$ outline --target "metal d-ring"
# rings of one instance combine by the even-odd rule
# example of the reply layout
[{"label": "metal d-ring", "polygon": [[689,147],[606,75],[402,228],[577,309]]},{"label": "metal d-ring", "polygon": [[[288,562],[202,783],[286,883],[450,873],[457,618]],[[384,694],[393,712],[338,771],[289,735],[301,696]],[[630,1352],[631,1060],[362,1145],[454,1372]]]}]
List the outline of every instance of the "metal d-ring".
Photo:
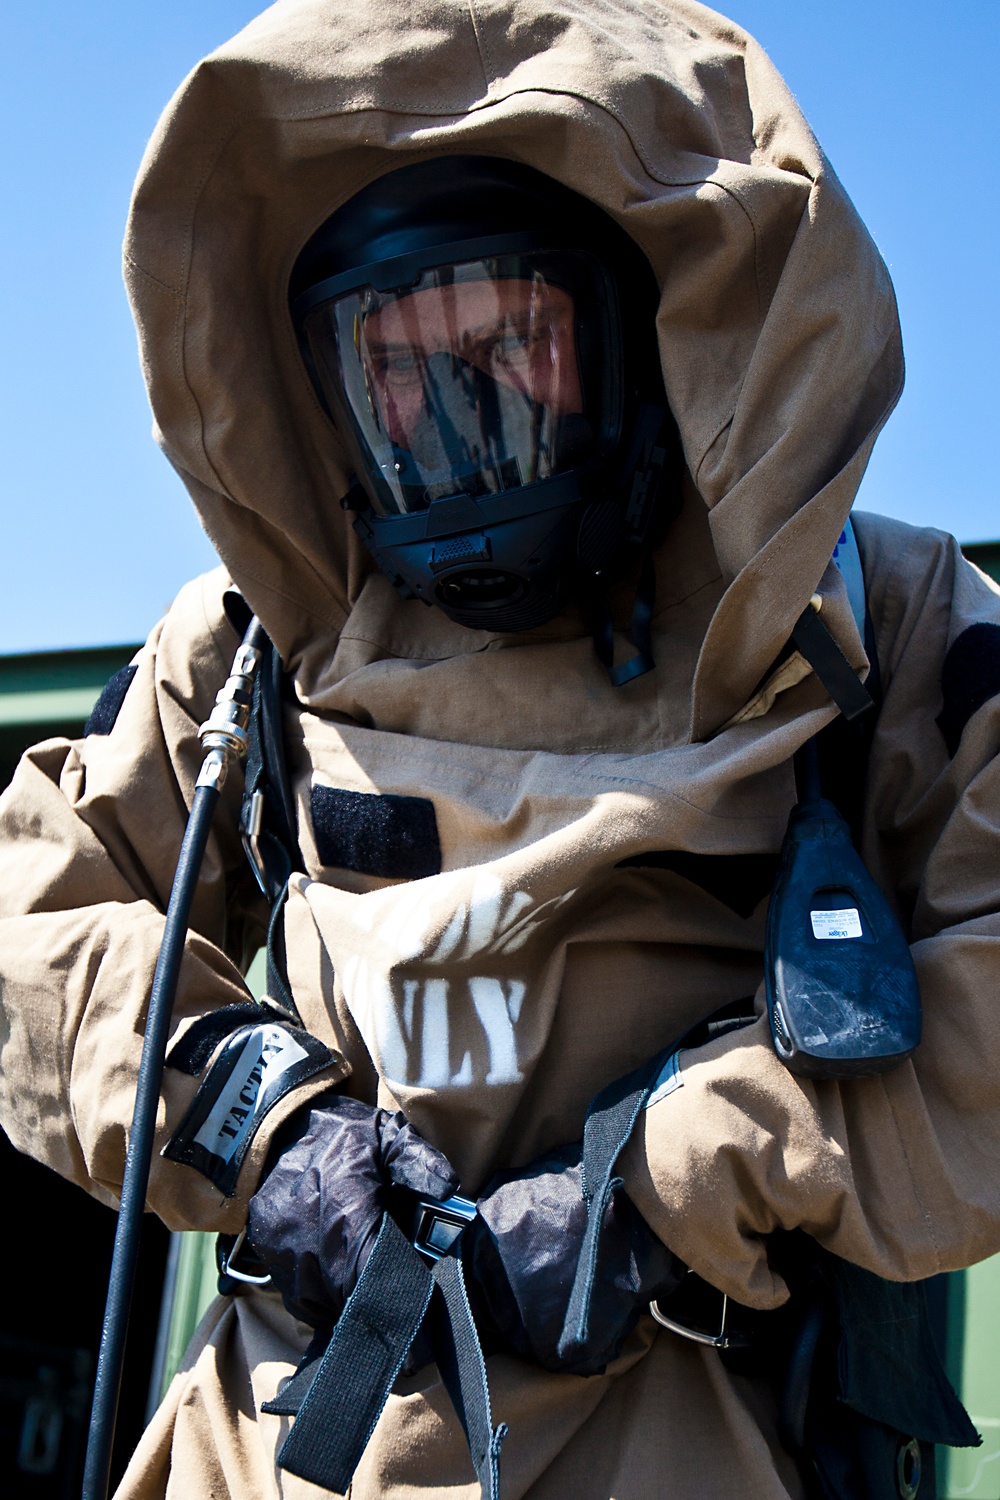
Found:
[{"label": "metal d-ring", "polygon": [[693,1329],[668,1317],[663,1313],[655,1299],[649,1303],[649,1312],[659,1325],[681,1337],[701,1345],[721,1350],[725,1350],[731,1347],[733,1342],[729,1337],[726,1330],[728,1311],[728,1295],[721,1292],[721,1309],[718,1333],[713,1335]]},{"label": "metal d-ring", "polygon": [[898,1493],[903,1500],[915,1500],[919,1490],[922,1476],[922,1457],[919,1442],[913,1437],[900,1445],[897,1454],[896,1472]]},{"label": "metal d-ring", "polygon": [[254,1275],[236,1268],[234,1263],[246,1240],[247,1230],[245,1226],[240,1232],[225,1259],[222,1270],[224,1275],[236,1281],[252,1285],[261,1286],[269,1284],[271,1280],[270,1272],[263,1275]]}]

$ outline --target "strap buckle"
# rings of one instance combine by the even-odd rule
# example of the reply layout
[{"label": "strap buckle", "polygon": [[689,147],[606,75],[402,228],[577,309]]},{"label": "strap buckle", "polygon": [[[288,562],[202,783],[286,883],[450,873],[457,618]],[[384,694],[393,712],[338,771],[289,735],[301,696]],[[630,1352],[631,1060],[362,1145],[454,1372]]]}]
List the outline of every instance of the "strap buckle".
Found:
[{"label": "strap buckle", "polygon": [[732,1327],[729,1297],[705,1281],[688,1267],[685,1277],[666,1301],[675,1316],[667,1316],[656,1299],[649,1303],[649,1312],[658,1324],[682,1338],[718,1350],[747,1347],[752,1339],[745,1333]]},{"label": "strap buckle", "polygon": [[429,1264],[434,1264],[449,1252],[468,1223],[475,1218],[477,1210],[476,1203],[459,1195],[454,1195],[443,1201],[420,1197],[415,1205],[412,1226],[411,1243]]}]

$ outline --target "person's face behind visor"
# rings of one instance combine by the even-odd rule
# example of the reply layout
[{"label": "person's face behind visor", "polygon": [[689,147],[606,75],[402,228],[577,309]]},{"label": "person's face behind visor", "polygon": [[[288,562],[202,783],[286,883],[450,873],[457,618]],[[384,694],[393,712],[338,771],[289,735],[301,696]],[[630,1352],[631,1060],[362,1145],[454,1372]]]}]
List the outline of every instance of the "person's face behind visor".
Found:
[{"label": "person's face behind visor", "polygon": [[542,420],[582,413],[582,394],[576,356],[573,301],[568,293],[537,278],[495,282],[477,281],[423,289],[399,297],[365,316],[361,329],[380,424],[393,442],[407,447],[434,386],[434,355],[452,355],[469,369],[469,393],[476,389],[475,371],[488,377],[499,387],[518,394],[525,404],[543,408]]},{"label": "person's face behind visor", "polygon": [[576,330],[578,312],[572,293],[536,269],[520,268],[527,274],[499,274],[496,263],[480,261],[425,272],[415,287],[380,293],[369,286],[341,297],[321,311],[309,329],[313,350],[329,368],[330,333],[335,344],[340,389],[356,429],[375,460],[390,498],[386,511],[423,509],[435,499],[454,494],[486,495],[512,489],[561,472],[590,455],[594,431],[587,417]]}]

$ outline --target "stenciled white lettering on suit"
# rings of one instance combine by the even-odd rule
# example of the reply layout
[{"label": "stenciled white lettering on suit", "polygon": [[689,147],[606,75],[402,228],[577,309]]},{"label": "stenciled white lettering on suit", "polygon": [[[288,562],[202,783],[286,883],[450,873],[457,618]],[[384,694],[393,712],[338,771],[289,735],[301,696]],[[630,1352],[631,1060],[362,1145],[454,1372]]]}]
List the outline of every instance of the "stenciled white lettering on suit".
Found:
[{"label": "stenciled white lettering on suit", "polygon": [[[521,1081],[516,1032],[528,989],[528,974],[511,973],[507,964],[496,965],[507,972],[484,972],[486,958],[504,959],[520,951],[537,928],[574,894],[573,890],[539,904],[525,891],[506,891],[495,872],[481,870],[453,872],[398,889],[398,897],[387,910],[383,901],[366,916],[370,936],[363,953],[354,952],[341,967],[340,980],[349,1010],[386,1079],[406,1086],[432,1088],[511,1084]],[[481,1045],[454,1045],[453,1036],[470,1037],[470,1026],[477,1031]],[[452,907],[452,915],[442,924],[441,907]]]}]

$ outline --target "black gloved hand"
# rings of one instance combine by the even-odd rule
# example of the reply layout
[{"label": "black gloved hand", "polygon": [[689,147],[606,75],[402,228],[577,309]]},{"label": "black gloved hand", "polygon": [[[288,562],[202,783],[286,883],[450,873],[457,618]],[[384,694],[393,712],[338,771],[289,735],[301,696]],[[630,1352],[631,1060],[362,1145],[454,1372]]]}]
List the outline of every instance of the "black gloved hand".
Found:
[{"label": "black gloved hand", "polygon": [[281,1143],[281,1151],[249,1205],[248,1242],[267,1267],[291,1314],[319,1329],[331,1326],[339,1316],[368,1259],[380,1227],[388,1188],[401,1187],[437,1199],[454,1193],[459,1182],[445,1157],[420,1136],[402,1114],[376,1109],[345,1096],[334,1096],[293,1116]]},{"label": "black gloved hand", "polygon": [[655,1235],[620,1186],[615,1190],[603,1217],[587,1342],[569,1363],[557,1353],[588,1217],[581,1185],[581,1147],[577,1144],[550,1153],[523,1170],[495,1175],[478,1203],[478,1216],[462,1234],[462,1257],[476,1318],[516,1352],[548,1369],[584,1375],[598,1373],[616,1356],[650,1300],[675,1288],[686,1268]]}]

